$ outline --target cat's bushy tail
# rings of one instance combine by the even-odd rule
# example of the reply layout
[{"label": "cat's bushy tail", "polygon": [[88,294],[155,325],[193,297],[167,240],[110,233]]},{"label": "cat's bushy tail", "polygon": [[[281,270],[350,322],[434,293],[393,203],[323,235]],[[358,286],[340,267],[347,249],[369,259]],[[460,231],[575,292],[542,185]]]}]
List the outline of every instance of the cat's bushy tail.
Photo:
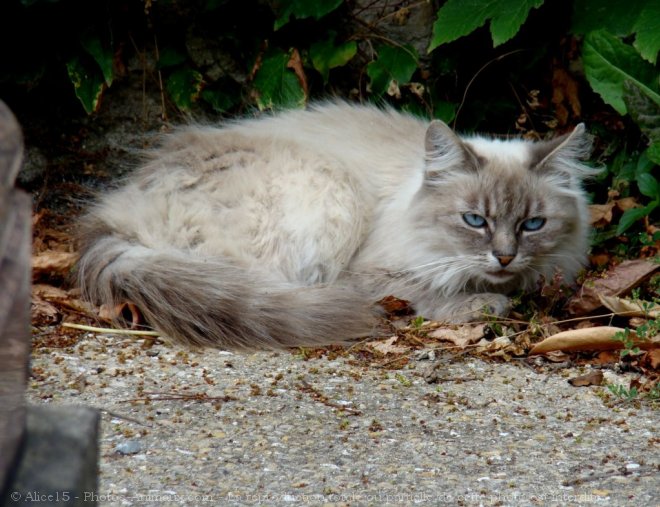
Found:
[{"label": "cat's bushy tail", "polygon": [[78,279],[84,297],[97,304],[116,305],[129,300],[137,306],[151,326],[179,344],[236,350],[328,345],[371,335],[377,325],[376,312],[366,304],[367,299],[350,289],[333,286],[300,287],[286,283],[274,284],[227,260],[200,257],[176,249],[156,250],[133,244],[112,234],[97,236],[83,242],[78,268]]}]

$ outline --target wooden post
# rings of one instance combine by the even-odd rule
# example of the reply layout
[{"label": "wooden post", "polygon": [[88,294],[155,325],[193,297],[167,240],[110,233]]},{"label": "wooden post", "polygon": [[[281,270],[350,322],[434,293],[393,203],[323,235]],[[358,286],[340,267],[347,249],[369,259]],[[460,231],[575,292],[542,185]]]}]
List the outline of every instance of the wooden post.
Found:
[{"label": "wooden post", "polygon": [[18,123],[6,105],[0,100],[0,497],[7,484],[8,475],[11,470],[25,432],[26,413],[24,396],[27,378],[30,337],[30,264],[31,240],[31,201],[28,195],[13,186],[22,162],[23,148],[22,135]]}]

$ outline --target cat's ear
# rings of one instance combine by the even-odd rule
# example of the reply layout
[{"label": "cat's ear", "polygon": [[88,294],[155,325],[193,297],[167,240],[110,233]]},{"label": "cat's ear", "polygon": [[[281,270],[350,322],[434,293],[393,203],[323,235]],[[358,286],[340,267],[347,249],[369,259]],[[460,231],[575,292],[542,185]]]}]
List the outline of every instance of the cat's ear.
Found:
[{"label": "cat's ear", "polygon": [[430,124],[426,132],[425,140],[426,158],[426,169],[427,177],[433,179],[441,176],[444,171],[460,168],[458,169],[476,170],[479,165],[478,157],[474,153],[454,132],[452,129],[443,122],[438,120],[433,120]]},{"label": "cat's ear", "polygon": [[548,173],[557,177],[559,183],[569,185],[576,180],[580,180],[594,172],[579,162],[585,159],[591,154],[591,139],[587,133],[584,123],[579,123],[572,132],[552,140],[535,143],[531,149],[531,169],[540,173]]}]

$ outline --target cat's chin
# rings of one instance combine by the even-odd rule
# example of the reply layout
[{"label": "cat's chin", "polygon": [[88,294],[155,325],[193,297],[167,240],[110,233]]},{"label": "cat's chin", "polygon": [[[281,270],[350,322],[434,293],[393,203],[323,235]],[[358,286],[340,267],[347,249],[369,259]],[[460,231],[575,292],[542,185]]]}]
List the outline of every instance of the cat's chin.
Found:
[{"label": "cat's chin", "polygon": [[503,270],[504,269],[496,271],[485,271],[483,274],[484,279],[489,283],[495,285],[503,285],[508,283],[512,281],[517,275],[511,271]]}]

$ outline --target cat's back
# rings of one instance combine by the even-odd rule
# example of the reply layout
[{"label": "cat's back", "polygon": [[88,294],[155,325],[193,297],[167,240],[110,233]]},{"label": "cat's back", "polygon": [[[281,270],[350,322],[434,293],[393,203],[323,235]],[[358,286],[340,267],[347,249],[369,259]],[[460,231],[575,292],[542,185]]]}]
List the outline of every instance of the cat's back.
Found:
[{"label": "cat's back", "polygon": [[150,157],[162,161],[189,160],[188,166],[202,167],[203,161],[238,153],[245,159],[255,156],[265,160],[276,161],[282,152],[291,153],[303,158],[319,156],[334,160],[348,167],[354,174],[363,169],[367,172],[392,170],[397,172],[422,162],[424,155],[424,136],[428,123],[411,115],[369,105],[351,104],[339,101],[316,103],[305,110],[293,110],[256,117],[233,120],[217,126],[193,126],[185,127],[166,137],[161,147],[152,151]]}]

